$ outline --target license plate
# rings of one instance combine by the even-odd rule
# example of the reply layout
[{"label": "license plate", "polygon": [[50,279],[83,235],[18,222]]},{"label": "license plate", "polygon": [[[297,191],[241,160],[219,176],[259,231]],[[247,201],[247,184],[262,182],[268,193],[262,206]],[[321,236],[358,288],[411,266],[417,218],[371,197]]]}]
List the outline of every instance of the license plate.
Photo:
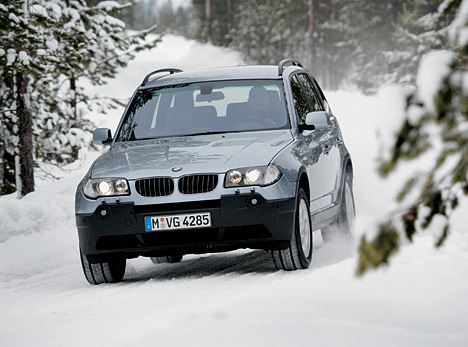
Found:
[{"label": "license plate", "polygon": [[211,227],[211,216],[210,212],[201,212],[203,213],[185,214],[173,215],[165,216],[149,217],[145,217],[145,231],[162,231],[178,229],[185,229],[198,228]]}]

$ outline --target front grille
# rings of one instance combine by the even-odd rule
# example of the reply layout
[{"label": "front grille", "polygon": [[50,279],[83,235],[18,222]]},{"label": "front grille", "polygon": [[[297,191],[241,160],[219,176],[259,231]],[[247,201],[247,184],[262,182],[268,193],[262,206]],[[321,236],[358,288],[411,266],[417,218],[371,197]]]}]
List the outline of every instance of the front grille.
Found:
[{"label": "front grille", "polygon": [[182,176],[179,180],[178,186],[180,193],[185,194],[195,194],[206,193],[214,190],[218,183],[218,174],[197,174],[199,175]]},{"label": "front grille", "polygon": [[166,177],[156,177],[152,178],[139,179],[135,183],[135,187],[138,194],[144,197],[158,197],[171,195],[174,191],[174,183],[172,178]]}]

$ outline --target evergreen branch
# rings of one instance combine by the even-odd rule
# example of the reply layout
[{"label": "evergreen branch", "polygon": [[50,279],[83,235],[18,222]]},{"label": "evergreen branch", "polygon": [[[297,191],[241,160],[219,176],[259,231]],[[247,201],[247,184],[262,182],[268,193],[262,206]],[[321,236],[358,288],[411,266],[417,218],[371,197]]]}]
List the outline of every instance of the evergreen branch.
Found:
[{"label": "evergreen branch", "polygon": [[8,109],[0,111],[0,114],[10,112],[15,112],[18,110],[14,109]]}]

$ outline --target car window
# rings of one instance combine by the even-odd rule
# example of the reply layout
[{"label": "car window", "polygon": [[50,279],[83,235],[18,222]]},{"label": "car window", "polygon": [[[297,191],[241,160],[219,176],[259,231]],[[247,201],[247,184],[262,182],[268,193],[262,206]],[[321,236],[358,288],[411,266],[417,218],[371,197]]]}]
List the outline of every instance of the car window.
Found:
[{"label": "car window", "polygon": [[324,108],[319,96],[312,83],[308,76],[305,74],[299,74],[298,76],[304,88],[306,95],[307,96],[313,111],[324,111]]},{"label": "car window", "polygon": [[291,79],[291,86],[296,114],[299,124],[304,124],[306,119],[306,115],[310,112],[309,106],[305,95],[300,83],[296,75],[293,75]]},{"label": "car window", "polygon": [[179,136],[203,133],[218,132],[232,132],[276,129],[289,127],[283,88],[280,81],[227,81],[225,82],[209,82],[189,84],[141,91],[135,97],[130,104],[116,138],[117,142],[169,136]]},{"label": "car window", "polygon": [[326,99],[322,90],[317,82],[314,77],[311,77],[311,81],[314,88],[317,92],[317,94],[319,97],[319,98],[321,101],[325,111],[331,113],[331,110],[327,100]]}]

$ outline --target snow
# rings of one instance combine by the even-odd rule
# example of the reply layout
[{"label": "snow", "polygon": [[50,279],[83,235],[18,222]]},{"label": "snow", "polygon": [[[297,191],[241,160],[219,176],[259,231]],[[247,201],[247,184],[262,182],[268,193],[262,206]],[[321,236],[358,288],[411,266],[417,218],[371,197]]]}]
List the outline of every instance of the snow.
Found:
[{"label": "snow", "polygon": [[[371,272],[361,279],[355,276],[357,265],[357,240],[351,247],[338,240],[324,245],[318,232],[314,234],[314,260],[308,270],[293,272],[279,272],[275,270],[270,256],[262,251],[242,250],[230,253],[186,256],[181,263],[154,265],[148,258],[130,259],[124,281],[120,284],[92,286],[85,281],[79,260],[78,241],[74,218],[74,192],[77,184],[99,152],[83,152],[78,162],[71,164],[58,182],[38,181],[37,190],[18,201],[15,194],[0,197],[0,346],[155,346],[193,345],[198,346],[282,346],[307,345],[332,346],[467,346],[468,342],[466,323],[468,316],[468,260],[467,201],[461,201],[461,210],[452,217],[453,230],[443,247],[435,250],[432,230],[416,236],[413,243],[404,245],[388,266]],[[388,86],[375,96],[366,96],[356,92],[325,92],[338,119],[354,162],[358,235],[372,236],[378,222],[395,206],[394,197],[403,180],[417,168],[411,165],[402,167],[385,181],[378,177],[375,170],[381,146],[380,139],[388,140],[403,116],[405,90]],[[116,97],[126,100],[149,71],[168,66],[189,70],[213,66],[236,65],[241,60],[235,52],[169,35],[151,52],[141,53],[107,86],[87,88],[89,93]],[[121,108],[104,115],[95,113],[90,115],[98,127],[115,128],[122,112]],[[443,225],[444,220],[436,220],[437,224]]]},{"label": "snow", "polygon": [[11,48],[7,50],[7,66],[9,66],[13,64],[16,59],[16,50]]},{"label": "snow", "polygon": [[404,110],[406,102],[406,97],[405,92],[396,85],[389,85],[381,88],[378,92],[375,100],[379,103],[375,105],[376,108],[376,117],[378,117],[377,127],[377,131],[379,135],[379,141],[383,151],[388,151],[389,148],[394,145],[395,136],[403,124],[406,118]]},{"label": "snow", "polygon": [[18,24],[20,21],[20,20],[15,14],[11,13],[10,13],[8,17],[8,19]]},{"label": "snow", "polygon": [[[448,51],[438,51],[429,53],[422,57],[418,70],[416,82],[418,86],[418,95],[420,99],[426,106],[429,112],[434,112],[435,108],[434,102],[434,98],[441,85],[442,85],[443,79],[447,77],[450,71],[450,65],[453,60],[453,53]],[[413,123],[417,123],[417,119],[413,119]]]},{"label": "snow", "polygon": [[460,5],[456,15],[455,20],[451,23],[449,31],[450,38],[455,41],[457,39],[458,44],[463,47],[468,44],[468,33],[465,27],[468,20],[468,0],[463,0]]},{"label": "snow", "polygon": [[54,51],[58,49],[59,45],[58,41],[54,39],[50,39],[52,40],[46,40],[46,45],[49,50]]},{"label": "snow", "polygon": [[106,11],[110,11],[123,7],[118,2],[112,1],[102,1],[95,6],[98,8],[102,8],[106,10]]},{"label": "snow", "polygon": [[108,24],[125,28],[126,25],[125,22],[122,21],[114,17],[110,16],[106,16],[105,20]]},{"label": "snow", "polygon": [[29,55],[24,51],[20,51],[18,54],[18,58],[24,66],[25,65],[29,65],[30,59]]},{"label": "snow", "polygon": [[443,236],[444,230],[448,225],[449,223],[447,217],[440,214],[436,214],[433,218],[431,225],[429,227],[429,231],[432,235],[435,243]]}]

